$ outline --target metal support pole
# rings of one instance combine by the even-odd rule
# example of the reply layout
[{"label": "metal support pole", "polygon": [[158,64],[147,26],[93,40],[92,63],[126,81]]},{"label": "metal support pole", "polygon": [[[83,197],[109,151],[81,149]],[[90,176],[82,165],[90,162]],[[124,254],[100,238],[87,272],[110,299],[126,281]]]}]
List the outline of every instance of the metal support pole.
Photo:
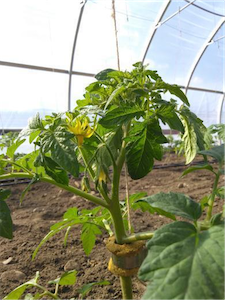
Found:
[{"label": "metal support pole", "polygon": [[77,40],[79,32],[80,25],[84,9],[85,5],[87,1],[88,0],[84,0],[79,4],[81,4],[80,11],[79,15],[76,29],[75,34],[73,46],[72,51],[70,67],[69,74],[69,79],[68,96],[68,110],[72,109],[71,108],[71,92],[72,78],[72,74],[73,64],[75,52]]}]

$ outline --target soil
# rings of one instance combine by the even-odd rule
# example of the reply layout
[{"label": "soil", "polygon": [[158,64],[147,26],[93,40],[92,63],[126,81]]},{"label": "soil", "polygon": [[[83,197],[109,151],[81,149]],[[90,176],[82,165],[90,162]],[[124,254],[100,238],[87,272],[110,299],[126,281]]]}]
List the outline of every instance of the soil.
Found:
[{"label": "soil", "polygon": [[[45,183],[35,183],[27,194],[21,206],[18,204],[21,193],[27,185],[23,184],[12,185],[4,188],[11,189],[12,193],[7,202],[11,210],[14,227],[14,236],[11,241],[0,237],[0,298],[4,297],[14,288],[35,276],[36,271],[40,271],[40,284],[47,286],[49,280],[57,278],[66,270],[77,269],[77,283],[72,286],[60,287],[59,294],[62,299],[79,298],[78,289],[84,284],[97,281],[108,280],[111,285],[94,287],[85,299],[121,299],[120,283],[118,278],[110,273],[107,268],[110,254],[105,247],[104,240],[108,237],[107,233],[97,237],[96,245],[88,258],[84,253],[80,239],[80,226],[71,229],[66,248],[62,245],[65,232],[60,232],[43,245],[34,261],[31,260],[31,255],[41,240],[49,231],[51,225],[61,220],[64,213],[67,209],[76,206],[79,210],[84,208],[91,209],[94,205],[75,195]],[[179,178],[187,166],[175,166],[165,167],[178,162],[183,162],[183,158],[178,158],[173,154],[169,154],[161,162],[157,162],[157,167],[142,180],[129,180],[130,194],[141,191],[146,191],[148,195],[154,194],[162,191],[167,192],[171,191],[183,193],[198,201],[212,191],[213,179],[209,171],[200,171],[189,174],[183,178]],[[153,231],[172,220],[160,216],[138,211],[132,211],[132,222],[136,232],[143,231]],[[133,291],[135,299],[140,299],[146,286],[134,276],[133,281],[134,286]],[[125,189],[124,176],[121,180],[121,199],[125,199]],[[222,201],[215,201],[215,212],[221,211]],[[71,185],[79,186],[79,180],[72,180]]]}]

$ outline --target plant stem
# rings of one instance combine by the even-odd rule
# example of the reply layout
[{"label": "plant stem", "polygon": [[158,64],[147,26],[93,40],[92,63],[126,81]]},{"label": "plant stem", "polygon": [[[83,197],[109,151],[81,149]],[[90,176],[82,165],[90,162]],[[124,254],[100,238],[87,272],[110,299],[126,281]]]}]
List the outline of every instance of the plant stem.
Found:
[{"label": "plant stem", "polygon": [[133,234],[129,236],[123,238],[123,243],[130,243],[140,240],[148,240],[152,238],[154,234],[154,232],[141,232],[143,233],[139,233]]},{"label": "plant stem", "polygon": [[[119,245],[124,243],[124,238],[126,237],[126,233],[123,221],[122,213],[121,211],[119,199],[119,193],[120,177],[121,173],[125,160],[125,153],[126,142],[124,141],[123,140],[120,152],[113,174],[112,195],[112,200],[109,204],[109,209],[111,214],[115,233],[116,241]],[[120,280],[123,298],[124,299],[132,299],[132,283],[131,276],[126,277],[122,276],[120,276]],[[124,138],[126,137],[130,126],[130,124],[128,124],[124,129]]]},{"label": "plant stem", "polygon": [[206,222],[211,220],[212,214],[213,206],[216,194],[218,182],[221,174],[219,170],[217,174],[216,172],[216,176],[213,186],[213,190],[208,203],[209,206],[208,207],[206,218]]},{"label": "plant stem", "polygon": [[120,280],[122,291],[122,295],[123,299],[132,299],[132,281],[131,276],[128,277],[120,276]]},{"label": "plant stem", "polygon": [[123,240],[126,236],[126,234],[123,221],[120,205],[118,201],[114,201],[114,199],[113,198],[110,207],[110,211],[114,228],[116,241],[119,244],[123,244]]},{"label": "plant stem", "polygon": [[[79,147],[79,150],[82,157],[85,165],[90,175],[93,182],[95,181],[95,173],[94,171],[88,162],[88,160],[82,148],[83,147]],[[110,201],[110,199],[103,189],[99,185],[98,189],[103,198],[105,199],[108,204]]]},{"label": "plant stem", "polygon": [[35,285],[35,287],[40,289],[43,290],[42,296],[47,295],[54,299],[56,299],[60,300],[60,299],[57,294],[54,294],[48,291],[47,289],[40,285],[36,283],[35,283],[34,287]]},{"label": "plant stem", "polygon": [[[64,185],[57,182],[50,178],[46,177],[40,177],[40,181],[46,182],[54,185],[59,187],[72,193],[88,200],[94,203],[95,204],[102,206],[108,209],[109,207],[107,203],[102,199],[93,195],[89,194],[74,187],[69,185]],[[34,175],[35,174],[32,175],[28,173],[20,172],[16,173],[15,173],[0,175],[0,181],[1,179],[18,178],[28,178],[32,179]]]},{"label": "plant stem", "polygon": [[125,177],[126,193],[126,203],[127,209],[128,225],[128,231],[130,235],[132,231],[131,217],[131,213],[129,192],[128,176],[128,172],[126,164],[125,165]]}]

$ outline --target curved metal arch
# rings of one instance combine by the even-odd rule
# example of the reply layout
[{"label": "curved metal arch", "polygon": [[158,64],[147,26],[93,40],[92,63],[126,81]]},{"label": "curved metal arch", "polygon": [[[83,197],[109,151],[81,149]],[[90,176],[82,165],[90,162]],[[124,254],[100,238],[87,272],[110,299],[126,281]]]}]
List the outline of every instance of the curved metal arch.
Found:
[{"label": "curved metal arch", "polygon": [[225,17],[218,22],[216,26],[212,31],[209,36],[208,40],[206,40],[196,57],[194,62],[190,70],[190,72],[188,76],[186,77],[188,78],[186,86],[185,92],[187,95],[188,88],[193,75],[195,70],[203,55],[210,43],[212,42],[213,38],[219,30],[225,21]]},{"label": "curved metal arch", "polygon": [[171,0],[167,0],[160,11],[157,17],[156,18],[155,22],[153,26],[153,30],[152,28],[151,30],[148,43],[142,59],[142,62],[143,64],[146,57],[148,51],[153,38],[155,34],[158,27],[159,23],[162,19],[168,7],[171,2]]},{"label": "curved metal arch", "polygon": [[220,99],[220,101],[218,113],[218,124],[221,124],[222,122],[222,114],[223,106],[225,99],[225,93]]},{"label": "curved metal arch", "polygon": [[162,19],[167,9],[171,2],[171,0],[167,0],[164,5],[160,11],[157,17],[152,30],[151,31],[148,44],[145,51],[142,59],[142,63],[143,63],[147,55],[147,53],[148,51],[154,36],[158,27],[165,23],[181,12],[181,11],[185,9],[196,1],[197,0],[193,0],[190,2],[188,2],[188,4],[184,6],[174,13],[161,22]]},{"label": "curved metal arch", "polygon": [[81,8],[80,6],[80,11],[77,23],[77,25],[75,33],[74,41],[72,51],[70,67],[69,74],[69,79],[68,96],[68,110],[70,110],[71,106],[71,94],[72,78],[73,70],[72,72],[73,66],[73,64],[75,52],[77,40],[79,32],[80,25],[84,9],[85,5],[87,1],[88,0],[83,0],[80,2]]},{"label": "curved metal arch", "polygon": [[[202,10],[217,16],[224,17],[225,17],[225,15],[214,12],[204,8],[196,4],[193,4],[191,3],[192,5]],[[188,0],[184,0],[189,3],[191,2],[189,0]]]}]

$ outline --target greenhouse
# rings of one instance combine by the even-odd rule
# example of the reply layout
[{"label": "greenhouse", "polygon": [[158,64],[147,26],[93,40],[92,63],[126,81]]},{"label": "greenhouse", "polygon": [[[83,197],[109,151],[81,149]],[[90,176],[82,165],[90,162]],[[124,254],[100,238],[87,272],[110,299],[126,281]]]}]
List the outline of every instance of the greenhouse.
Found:
[{"label": "greenhouse", "polygon": [[225,4],[223,0],[38,0],[0,0],[1,13],[0,24],[1,45],[0,50],[0,218],[0,299],[13,299],[224,299],[224,179],[225,105]]}]

